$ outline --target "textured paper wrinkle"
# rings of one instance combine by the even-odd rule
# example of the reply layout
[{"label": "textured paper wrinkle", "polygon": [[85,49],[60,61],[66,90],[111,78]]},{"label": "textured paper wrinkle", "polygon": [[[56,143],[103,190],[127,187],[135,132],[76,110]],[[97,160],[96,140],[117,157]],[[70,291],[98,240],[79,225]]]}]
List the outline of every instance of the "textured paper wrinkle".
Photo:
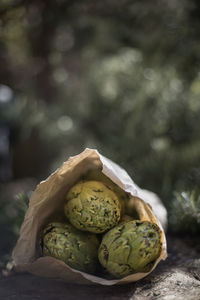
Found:
[{"label": "textured paper wrinkle", "polygon": [[[101,161],[103,165],[102,173],[104,173],[104,174],[112,179],[112,181],[118,185],[127,192],[132,194],[132,196],[137,195],[137,191],[134,183],[126,171],[116,164],[109,159],[98,153]],[[123,178],[123,183],[121,179],[121,178]]]},{"label": "textured paper wrinkle", "polygon": [[[136,281],[146,276],[154,269],[161,259],[166,259],[166,241],[164,232],[159,222],[153,213],[149,205],[141,199],[137,198],[137,187],[125,170],[100,154],[96,149],[87,149],[80,154],[72,157],[45,180],[38,185],[30,200],[30,204],[20,231],[20,235],[13,253],[14,262],[18,271],[26,271],[42,276],[60,278],[70,282],[76,282],[84,284],[97,284],[108,285],[119,284]],[[61,261],[51,257],[38,257],[39,253],[39,239],[41,230],[55,214],[55,212],[59,212],[63,211],[65,196],[70,187],[74,185],[80,178],[90,170],[99,169],[114,182],[133,196],[135,207],[141,219],[150,221],[157,224],[161,228],[163,247],[160,257],[156,261],[152,270],[148,273],[139,273],[133,274],[121,279],[110,280],[76,270],[74,270]]]}]

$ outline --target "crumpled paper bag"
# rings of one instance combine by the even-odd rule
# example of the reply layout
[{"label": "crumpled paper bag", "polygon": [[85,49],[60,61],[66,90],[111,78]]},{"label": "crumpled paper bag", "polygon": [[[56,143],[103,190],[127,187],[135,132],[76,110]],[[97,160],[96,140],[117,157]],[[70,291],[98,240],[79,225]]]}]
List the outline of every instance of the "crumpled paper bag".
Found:
[{"label": "crumpled paper bag", "polygon": [[[164,260],[167,256],[166,247],[166,240],[164,231],[162,225],[166,227],[166,210],[158,198],[155,198],[151,192],[141,190],[132,180],[129,176],[126,171],[110,160],[102,155],[96,150],[88,148],[77,156],[71,157],[55,172],[49,177],[38,185],[30,200],[29,206],[23,223],[21,227],[19,238],[13,252],[14,270],[20,272],[29,272],[41,276],[52,278],[59,278],[69,282],[81,284],[94,284],[111,285],[132,282],[136,281],[148,275],[156,266],[160,260]],[[66,194],[69,189],[78,181],[80,177],[84,176],[88,171],[101,169],[103,174],[110,178],[115,183],[131,195],[132,204],[135,208],[141,220],[147,220],[156,224],[160,227],[162,234],[161,236],[162,250],[160,255],[149,273],[138,273],[130,275],[121,279],[110,280],[76,270],[68,266],[63,262],[52,257],[40,257],[40,251],[39,242],[41,229],[49,222],[53,220],[55,216],[63,216],[63,207]],[[154,214],[150,205],[145,202],[149,199],[156,213]],[[155,214],[160,217],[159,221]]]}]

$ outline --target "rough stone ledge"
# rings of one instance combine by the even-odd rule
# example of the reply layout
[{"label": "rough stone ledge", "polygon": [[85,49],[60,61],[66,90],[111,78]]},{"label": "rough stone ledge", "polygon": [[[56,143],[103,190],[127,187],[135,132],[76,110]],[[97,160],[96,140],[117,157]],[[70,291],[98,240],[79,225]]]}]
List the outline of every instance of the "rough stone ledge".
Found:
[{"label": "rough stone ledge", "polygon": [[88,286],[69,284],[62,281],[37,277],[29,274],[17,274],[6,277],[0,275],[0,300],[6,299],[9,300],[46,300],[63,300],[61,299],[73,300],[77,299],[118,300],[181,300],[185,299],[190,300],[200,300],[200,242],[196,239],[170,237],[168,240],[168,248],[169,257],[165,262],[161,262],[156,269],[149,276],[138,282],[120,286],[105,287],[99,285]]}]

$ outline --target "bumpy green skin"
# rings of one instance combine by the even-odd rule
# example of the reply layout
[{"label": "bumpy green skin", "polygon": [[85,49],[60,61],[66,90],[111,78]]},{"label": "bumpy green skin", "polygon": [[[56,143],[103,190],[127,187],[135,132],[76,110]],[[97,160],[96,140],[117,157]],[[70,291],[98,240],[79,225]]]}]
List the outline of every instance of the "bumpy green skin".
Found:
[{"label": "bumpy green skin", "polygon": [[154,262],[160,254],[161,250],[160,234],[160,230],[157,225],[153,224],[149,222],[145,221],[134,220],[117,226],[106,233],[103,238],[101,244],[99,248],[98,254],[99,260],[103,267],[112,275],[116,278],[121,278],[137,272],[148,272],[152,267]]},{"label": "bumpy green skin", "polygon": [[78,270],[89,273],[95,273],[96,268],[98,261],[98,251],[99,243],[97,237],[93,234],[79,231],[70,224],[54,222],[49,224],[42,232],[41,242],[42,252],[44,256],[51,256],[61,260],[71,267]]},{"label": "bumpy green skin", "polygon": [[94,181],[81,181],[71,188],[68,193],[66,198],[66,202],[64,207],[64,211],[66,216],[72,225],[73,224],[78,230],[89,231],[95,233],[102,233],[108,230],[118,224],[121,216],[121,206],[118,198],[116,194],[104,184],[102,182]]},{"label": "bumpy green skin", "polygon": [[111,189],[112,189],[115,194],[117,195],[120,202],[121,208],[121,214],[123,215],[125,211],[125,206],[128,201],[129,201],[129,197],[127,193],[116,184],[109,178],[100,171],[102,170],[90,170],[84,177],[85,180],[93,180],[102,182]]}]

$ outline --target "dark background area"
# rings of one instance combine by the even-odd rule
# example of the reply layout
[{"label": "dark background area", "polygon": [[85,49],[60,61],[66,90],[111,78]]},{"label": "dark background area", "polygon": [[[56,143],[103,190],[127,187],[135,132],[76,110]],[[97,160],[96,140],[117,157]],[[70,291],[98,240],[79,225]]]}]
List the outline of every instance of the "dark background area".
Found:
[{"label": "dark background area", "polygon": [[[169,230],[173,231],[175,222],[172,214],[183,216],[185,207],[188,213],[188,224],[194,223],[194,232],[199,232],[200,216],[200,206],[199,193],[189,194],[200,185],[200,12],[200,3],[196,0],[169,0],[153,1],[143,0],[71,1],[63,0],[23,1],[1,0],[0,5],[0,186],[0,234],[1,238],[0,255],[1,267],[9,259],[12,248],[15,243],[31,192],[39,181],[45,178],[71,156],[79,153],[87,147],[94,148],[126,169],[137,184],[158,194],[168,209],[172,221]],[[180,193],[190,191],[187,197]],[[181,232],[182,227],[178,226],[177,232]],[[173,196],[176,191],[180,197]]]}]

